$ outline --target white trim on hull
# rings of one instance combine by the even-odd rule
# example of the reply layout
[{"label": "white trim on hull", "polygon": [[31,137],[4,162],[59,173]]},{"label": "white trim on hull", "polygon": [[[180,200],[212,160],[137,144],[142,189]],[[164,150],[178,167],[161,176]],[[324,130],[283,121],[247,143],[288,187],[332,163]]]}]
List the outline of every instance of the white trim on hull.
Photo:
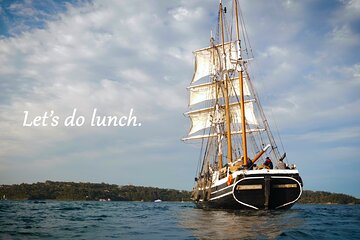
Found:
[{"label": "white trim on hull", "polygon": [[212,198],[209,199],[209,201],[211,201],[224,197],[233,193],[232,191],[230,192],[228,192],[222,195]]},{"label": "white trim on hull", "polygon": [[253,179],[260,179],[264,177],[246,177],[242,179],[241,179],[235,183],[233,185],[232,194],[234,199],[241,204],[248,207],[252,208],[256,210],[260,209],[256,207],[249,204],[247,204],[238,200],[235,196],[234,194],[235,190],[235,187],[239,182],[250,179],[250,180]]},{"label": "white trim on hull", "polygon": [[299,200],[302,194],[303,190],[302,186],[301,188],[301,183],[294,178],[282,176],[279,176],[275,177],[271,177],[274,178],[288,178],[296,181],[297,183],[298,185],[299,183],[300,189],[300,193],[298,197],[298,198],[291,202],[284,204],[280,206],[276,207],[276,209],[279,209],[291,204],[293,204]]}]

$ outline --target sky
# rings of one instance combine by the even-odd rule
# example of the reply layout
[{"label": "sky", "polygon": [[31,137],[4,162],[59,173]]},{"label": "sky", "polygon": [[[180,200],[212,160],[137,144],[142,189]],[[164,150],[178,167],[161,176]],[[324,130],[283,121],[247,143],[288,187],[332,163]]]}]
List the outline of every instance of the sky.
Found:
[{"label": "sky", "polygon": [[[200,145],[193,143],[183,143],[180,139],[186,135],[191,123],[183,114],[187,109],[187,87],[191,80],[194,68],[193,50],[208,46],[210,31],[216,28],[218,1],[196,0],[152,0],[60,1],[56,0],[34,1],[28,0],[0,1],[0,184],[32,183],[45,180],[60,181],[103,182],[122,185],[129,184],[191,190],[199,157]],[[344,193],[360,197],[360,92],[360,0],[267,0],[242,0],[241,5],[255,58],[254,63],[254,81],[271,125],[279,131],[290,163],[296,163],[304,182],[304,189]],[[89,124],[94,107],[100,116],[127,116],[132,108],[139,126],[111,127],[93,127]],[[47,126],[24,126],[25,110],[29,122],[46,113],[58,116],[59,124],[51,127],[51,118],[46,120]],[[83,116],[86,122],[81,126],[65,126],[62,121],[77,108],[76,117]]]}]

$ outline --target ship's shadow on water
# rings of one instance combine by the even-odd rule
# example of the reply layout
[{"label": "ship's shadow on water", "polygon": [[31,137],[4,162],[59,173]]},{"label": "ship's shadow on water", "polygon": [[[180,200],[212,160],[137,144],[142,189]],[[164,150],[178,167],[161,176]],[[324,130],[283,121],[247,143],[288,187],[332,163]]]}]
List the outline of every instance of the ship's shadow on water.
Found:
[{"label": "ship's shadow on water", "polygon": [[[181,221],[180,225],[185,228],[191,230],[194,236],[199,239],[276,239],[290,237],[287,233],[294,229],[301,229],[301,227],[304,223],[303,214],[303,210],[299,209],[293,209],[285,211],[238,211],[216,210],[204,210],[194,208],[196,209],[188,209],[181,213],[180,220]],[[306,238],[306,236],[301,236],[301,238]]]}]

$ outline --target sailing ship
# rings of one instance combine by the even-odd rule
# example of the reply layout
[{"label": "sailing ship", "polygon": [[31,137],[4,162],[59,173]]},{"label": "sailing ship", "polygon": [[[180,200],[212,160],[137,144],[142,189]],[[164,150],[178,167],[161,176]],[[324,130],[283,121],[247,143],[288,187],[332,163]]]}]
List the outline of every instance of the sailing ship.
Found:
[{"label": "sailing ship", "polygon": [[[218,16],[218,23],[215,37],[211,32],[210,46],[194,51],[195,59],[195,70],[189,88],[189,110],[185,114],[191,119],[191,127],[188,134],[183,140],[201,142],[201,150],[198,169],[192,194],[192,199],[199,208],[236,209],[289,209],[302,195],[303,183],[295,164],[286,164],[287,160],[285,151],[280,151],[275,140],[253,84],[250,68],[253,57],[251,46],[249,42],[243,16],[237,0],[231,1],[232,13],[224,7],[222,1],[220,0]],[[231,19],[227,19],[227,11],[231,15]]]}]

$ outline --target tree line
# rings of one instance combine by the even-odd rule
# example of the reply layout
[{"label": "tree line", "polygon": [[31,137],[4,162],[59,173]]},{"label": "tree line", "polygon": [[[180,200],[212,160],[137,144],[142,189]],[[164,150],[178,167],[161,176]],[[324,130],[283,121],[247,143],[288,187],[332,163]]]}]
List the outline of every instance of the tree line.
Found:
[{"label": "tree line", "polygon": [[45,182],[40,182],[31,184],[21,183],[23,184],[5,185],[0,185],[0,197],[12,200],[77,200],[81,201],[85,200],[94,201],[104,200],[119,201],[153,201],[157,199],[160,199],[164,201],[190,201],[190,191],[181,191],[173,189],[166,189],[151,187],[136,186],[130,185],[121,186],[113,184],[99,183],[87,183],[61,182],[47,181]]},{"label": "tree line", "polygon": [[[164,201],[190,201],[191,192],[172,189],[165,189],[161,188],[127,185],[121,186],[113,184],[99,183],[84,183],[47,181],[30,184],[22,183],[23,184],[5,185],[0,185],[0,198],[12,200],[68,200],[91,201],[107,200],[116,201],[153,201],[157,199],[160,199]],[[304,204],[315,203],[349,204],[360,204],[360,199],[348,195],[326,192],[305,190],[299,202]]]},{"label": "tree line", "polygon": [[321,191],[314,191],[304,190],[303,193],[299,202],[301,203],[308,204],[315,203],[336,204],[360,204],[360,199],[355,198],[355,197],[344,194],[337,193],[333,193]]}]

